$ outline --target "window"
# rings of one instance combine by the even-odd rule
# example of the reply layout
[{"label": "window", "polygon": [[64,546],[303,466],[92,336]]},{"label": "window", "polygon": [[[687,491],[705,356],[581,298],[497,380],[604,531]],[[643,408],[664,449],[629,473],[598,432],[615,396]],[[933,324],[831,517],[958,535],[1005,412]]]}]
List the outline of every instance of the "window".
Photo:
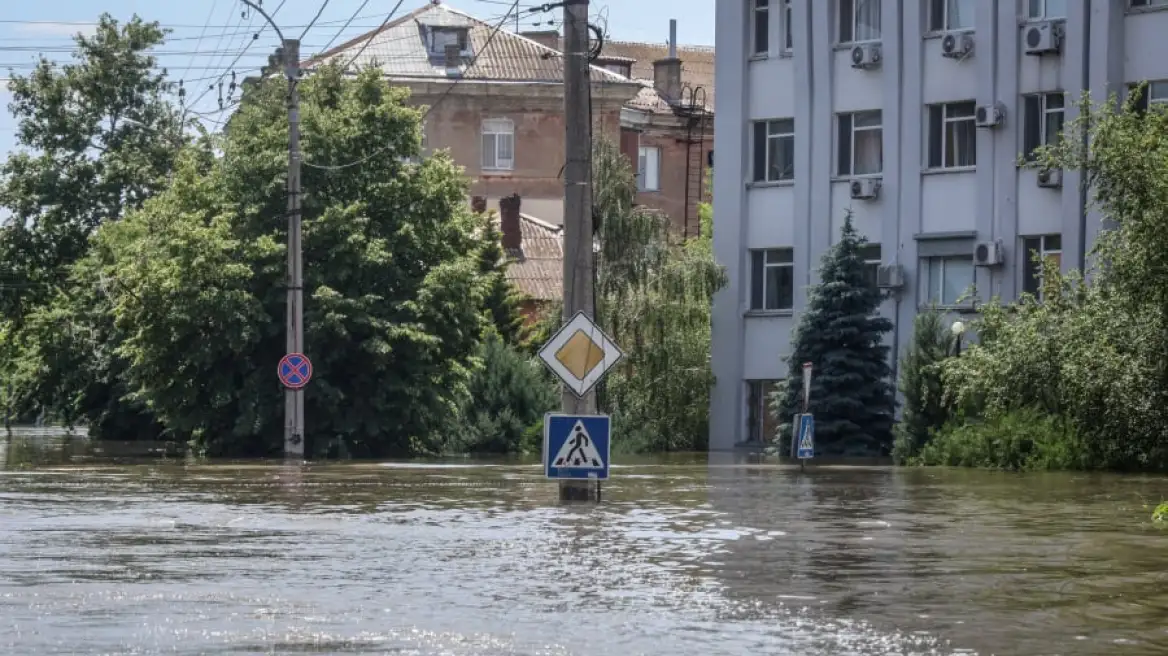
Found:
[{"label": "window", "polygon": [[1023,96],[1024,111],[1023,150],[1027,157],[1032,159],[1034,150],[1040,146],[1057,144],[1062,135],[1065,121],[1064,115],[1065,95],[1062,91],[1049,93],[1035,94]]},{"label": "window", "polygon": [[794,119],[781,119],[755,122],[753,126],[753,153],[754,159],[753,180],[757,182],[794,180]]},{"label": "window", "polygon": [[775,380],[746,380],[748,396],[748,423],[747,438],[749,442],[770,442],[777,436],[778,423],[770,409],[770,399],[777,387],[779,381]]},{"label": "window", "polygon": [[928,297],[929,301],[945,306],[956,305],[958,301],[974,283],[974,270],[972,258],[967,256],[929,258],[927,268]]},{"label": "window", "polygon": [[625,77],[631,77],[631,68],[629,64],[619,63],[611,63],[604,65],[605,69]]},{"label": "window", "polygon": [[930,30],[936,32],[963,31],[972,30],[974,26],[974,12],[976,7],[981,0],[930,0]]},{"label": "window", "polygon": [[1131,7],[1168,7],[1168,0],[1131,0]]},{"label": "window", "polygon": [[864,265],[865,277],[870,287],[874,288],[878,288],[878,280],[877,278],[878,270],[881,264],[881,248],[879,244],[868,243],[860,247],[860,256]]},{"label": "window", "polygon": [[487,170],[512,170],[514,166],[514,123],[509,119],[488,119],[483,121],[482,128],[482,169]]},{"label": "window", "polygon": [[840,176],[856,176],[882,173],[882,110],[875,110],[838,115],[838,158],[837,171]]},{"label": "window", "polygon": [[752,28],[752,52],[756,55],[764,55],[769,53],[769,0],[750,0],[752,6],[751,19],[753,23]]},{"label": "window", "polygon": [[1041,264],[1032,260],[1037,252],[1043,261],[1052,261],[1056,265],[1061,265],[1061,235],[1055,234],[1023,238],[1024,261],[1023,270],[1023,291],[1031,294],[1040,300],[1042,299],[1042,268]]},{"label": "window", "polygon": [[975,117],[976,107],[973,101],[959,102],[929,106],[928,168],[949,168],[972,167],[976,165],[976,136]]},{"label": "window", "polygon": [[637,182],[639,191],[660,191],[660,149],[656,147],[647,147],[643,146],[639,148]]},{"label": "window", "polygon": [[839,0],[838,11],[839,26],[838,41],[842,43],[877,41],[881,40],[881,0]]},{"label": "window", "polygon": [[784,30],[783,52],[790,53],[793,49],[793,15],[792,11],[791,0],[783,0],[784,8],[782,15]]},{"label": "window", "polygon": [[1026,17],[1031,20],[1054,19],[1065,19],[1067,16],[1067,0],[1027,0],[1027,12]]},{"label": "window", "polygon": [[468,36],[467,29],[463,28],[448,28],[432,27],[430,30],[430,38],[429,43],[431,55],[440,56],[444,56],[446,45],[458,44],[461,53],[468,50]]},{"label": "window", "polygon": [[754,310],[789,310],[793,308],[793,250],[788,248],[752,251],[751,303],[750,308]]},{"label": "window", "polygon": [[1168,81],[1150,81],[1140,90],[1133,84],[1129,89],[1129,93],[1135,94],[1135,105],[1137,110],[1146,111],[1151,105],[1163,105],[1168,104]]}]

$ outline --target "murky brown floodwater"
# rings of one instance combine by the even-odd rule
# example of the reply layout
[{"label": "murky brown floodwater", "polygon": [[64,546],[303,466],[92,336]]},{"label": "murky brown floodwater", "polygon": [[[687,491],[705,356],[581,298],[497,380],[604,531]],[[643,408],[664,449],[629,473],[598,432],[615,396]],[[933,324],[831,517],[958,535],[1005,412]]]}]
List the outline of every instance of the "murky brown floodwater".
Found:
[{"label": "murky brown floodwater", "polygon": [[799,470],[701,460],[645,461],[616,469],[599,507],[561,507],[536,466],[513,464],[336,464],[295,471],[264,464],[121,463],[101,457],[62,457],[39,438],[0,438],[0,654],[224,654],[229,653],[493,655],[582,654],[590,656],[795,654],[800,656],[862,654],[1162,655],[1168,652],[1168,534],[1149,525],[1150,505],[1168,496],[1164,478],[842,468]]}]

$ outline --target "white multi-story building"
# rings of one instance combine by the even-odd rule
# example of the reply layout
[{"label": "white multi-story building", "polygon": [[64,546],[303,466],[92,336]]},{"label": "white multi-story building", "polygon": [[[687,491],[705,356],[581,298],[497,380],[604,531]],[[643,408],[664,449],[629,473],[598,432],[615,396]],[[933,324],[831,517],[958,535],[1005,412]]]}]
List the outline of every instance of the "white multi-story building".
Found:
[{"label": "white multi-story building", "polygon": [[1036,268],[1028,254],[1033,249],[1061,259],[1064,268],[1081,268],[1101,223],[1090,210],[1076,170],[1045,172],[1019,166],[1020,155],[1059,136],[1083,89],[1097,100],[1149,80],[1147,102],[1168,102],[1168,0],[717,0],[716,69],[718,107],[714,191],[714,240],[716,256],[728,268],[729,284],[714,300],[712,360],[717,381],[711,407],[711,449],[770,439],[774,429],[763,404],[767,389],[786,375],[791,333],[821,256],[837,238],[847,210],[868,240],[873,282],[891,291],[882,309],[897,327],[888,339],[895,354],[909,343],[914,314],[932,300],[955,311],[970,310],[959,298],[972,283],[980,300],[996,295],[1008,300],[1036,286]]}]

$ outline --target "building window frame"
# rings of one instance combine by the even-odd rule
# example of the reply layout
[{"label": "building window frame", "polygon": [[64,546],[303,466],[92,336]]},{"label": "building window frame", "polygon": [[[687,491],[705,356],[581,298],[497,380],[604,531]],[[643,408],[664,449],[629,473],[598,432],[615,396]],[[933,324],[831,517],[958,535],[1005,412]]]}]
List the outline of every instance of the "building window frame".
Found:
[{"label": "building window frame", "polygon": [[971,170],[976,168],[977,162],[976,141],[976,101],[969,100],[941,103],[928,105],[928,136],[926,140],[927,156],[927,170]]},{"label": "building window frame", "polygon": [[1157,80],[1145,80],[1146,84],[1141,91],[1138,83],[1128,85],[1128,93],[1136,95],[1135,102],[1135,110],[1142,112],[1146,112],[1153,106],[1163,107],[1168,105],[1168,80],[1161,79]]},{"label": "building window frame", "polygon": [[1028,160],[1034,161],[1036,149],[1042,146],[1056,145],[1062,137],[1066,119],[1066,94],[1061,91],[1055,91],[1023,95],[1023,152]]},{"label": "building window frame", "polygon": [[1140,11],[1151,11],[1163,9],[1168,9],[1168,0],[1128,0],[1127,5],[1129,10]]},{"label": "building window frame", "polygon": [[748,0],[750,11],[750,33],[751,53],[753,57],[765,57],[770,55],[770,0]]},{"label": "building window frame", "polygon": [[483,120],[481,126],[481,168],[485,171],[513,171],[515,166],[515,126],[514,121],[508,118],[492,118]]},{"label": "building window frame", "polygon": [[882,252],[881,245],[877,243],[868,242],[861,245],[859,251],[860,256],[864,269],[865,278],[870,288],[878,289],[878,270],[882,263]]},{"label": "building window frame", "polygon": [[639,192],[656,192],[660,191],[661,148],[654,146],[638,146],[638,153],[637,186]]},{"label": "building window frame", "polygon": [[[836,170],[839,177],[858,177],[883,175],[883,138],[882,109],[837,114],[837,165]],[[862,158],[858,157],[860,151],[875,148],[876,164],[866,161],[868,157]]]},{"label": "building window frame", "polygon": [[[943,307],[958,307],[968,304],[961,300],[969,288],[976,283],[975,269],[971,255],[944,255],[924,258],[924,274],[922,278],[925,285],[924,301]],[[967,278],[969,282],[959,290],[954,288],[947,289],[951,271],[960,282],[962,278]],[[959,272],[952,268],[957,266],[963,270]],[[947,298],[947,292],[951,293]]]},{"label": "building window frame", "polygon": [[752,127],[752,149],[753,161],[751,175],[751,180],[756,183],[779,182],[794,181],[795,141],[795,123],[793,118],[754,120]]},{"label": "building window frame", "polygon": [[787,247],[777,247],[751,250],[750,308],[751,312],[789,312],[793,310],[794,300],[794,273],[793,248]]},{"label": "building window frame", "polygon": [[1067,0],[1024,0],[1025,4],[1024,18],[1028,21],[1057,20],[1066,20],[1068,13],[1068,9]]},{"label": "building window frame", "polygon": [[929,23],[930,32],[937,33],[956,33],[971,32],[975,30],[974,10],[978,3],[985,0],[929,0]]},{"label": "building window frame", "polygon": [[781,14],[782,43],[781,52],[785,55],[791,55],[793,51],[793,17],[792,0],[783,0],[783,8]]},{"label": "building window frame", "polygon": [[[882,0],[837,0],[837,42],[842,45],[880,42],[882,38],[881,14],[882,8]],[[867,20],[861,20],[866,16]]]},{"label": "building window frame", "polygon": [[1062,235],[1058,233],[1028,236],[1022,237],[1023,264],[1022,269],[1022,289],[1024,293],[1030,293],[1040,302],[1044,300],[1041,264],[1033,261],[1033,257],[1036,252],[1044,262],[1047,258],[1055,258],[1061,268],[1063,250],[1062,243]]},{"label": "building window frame", "polygon": [[434,26],[429,28],[428,49],[430,56],[440,57],[445,55],[445,46],[451,43],[456,43],[459,47],[460,53],[464,55],[469,54],[469,32],[468,28]]},{"label": "building window frame", "polygon": [[770,397],[777,388],[781,379],[749,379],[745,381],[747,388],[747,443],[767,443],[773,441],[777,435],[777,430],[780,423],[774,416],[770,409]]}]

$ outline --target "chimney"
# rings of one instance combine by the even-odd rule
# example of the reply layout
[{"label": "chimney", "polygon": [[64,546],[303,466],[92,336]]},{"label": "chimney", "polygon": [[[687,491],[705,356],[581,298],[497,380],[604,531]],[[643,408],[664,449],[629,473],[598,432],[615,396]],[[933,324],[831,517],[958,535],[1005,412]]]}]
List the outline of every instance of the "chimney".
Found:
[{"label": "chimney", "polygon": [[557,51],[561,51],[561,39],[558,30],[542,30],[538,31],[529,31],[521,32],[520,35],[537,42],[544,46]]},{"label": "chimney", "polygon": [[671,19],[668,57],[654,62],[654,87],[662,95],[665,100],[671,104],[679,102],[681,91],[681,61],[677,56],[676,38],[677,24],[676,19]]},{"label": "chimney", "polygon": [[487,199],[483,196],[472,196],[471,203],[472,212],[479,214],[483,214],[487,212]]},{"label": "chimney", "polygon": [[520,215],[521,199],[517,193],[507,197],[501,198],[499,202],[500,218],[500,225],[502,236],[502,244],[505,249],[516,250],[522,248],[521,225]]}]

